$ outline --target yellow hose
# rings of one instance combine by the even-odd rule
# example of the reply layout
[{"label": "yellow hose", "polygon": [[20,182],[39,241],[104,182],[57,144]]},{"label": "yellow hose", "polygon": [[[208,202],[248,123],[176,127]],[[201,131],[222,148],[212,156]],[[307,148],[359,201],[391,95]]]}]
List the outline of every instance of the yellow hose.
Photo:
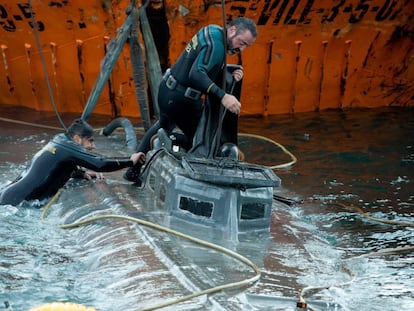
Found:
[{"label": "yellow hose", "polygon": [[57,200],[61,193],[62,189],[59,189],[56,194],[52,197],[43,209],[42,213],[40,217],[41,220],[45,220],[44,219],[48,210],[55,201]]},{"label": "yellow hose", "polygon": [[289,162],[277,165],[269,166],[270,169],[278,169],[287,168],[292,166],[297,162],[297,158],[289,151],[282,145],[268,138],[259,135],[243,133],[239,133],[238,135],[240,136],[257,138],[268,142],[280,148],[285,153],[290,156],[292,160]]}]

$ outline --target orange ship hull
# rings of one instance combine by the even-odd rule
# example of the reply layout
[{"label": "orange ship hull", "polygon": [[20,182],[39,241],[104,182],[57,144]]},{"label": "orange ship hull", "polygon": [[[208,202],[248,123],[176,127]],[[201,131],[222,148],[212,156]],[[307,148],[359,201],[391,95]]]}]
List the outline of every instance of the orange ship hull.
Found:
[{"label": "orange ship hull", "polygon": [[[225,2],[226,20],[242,15],[252,18],[258,25],[258,40],[240,56],[228,57],[228,63],[242,64],[245,70],[242,95],[242,115],[264,115],[362,107],[401,106],[414,106],[414,1],[396,0],[368,0],[364,1],[344,0],[327,1],[323,0],[236,0]],[[1,50],[0,79],[0,104],[24,106],[41,111],[53,111],[52,95],[59,112],[82,112],[99,73],[110,39],[116,36],[117,30],[124,22],[129,1],[86,1],[72,0],[42,1],[31,1],[31,10],[27,1],[0,1],[0,46]],[[210,23],[222,24],[221,1],[181,0],[151,1],[147,12],[163,70],[175,61],[192,35],[201,27]],[[140,117],[140,111],[136,100],[128,43],[122,51],[96,106],[95,113],[117,116]]]}]

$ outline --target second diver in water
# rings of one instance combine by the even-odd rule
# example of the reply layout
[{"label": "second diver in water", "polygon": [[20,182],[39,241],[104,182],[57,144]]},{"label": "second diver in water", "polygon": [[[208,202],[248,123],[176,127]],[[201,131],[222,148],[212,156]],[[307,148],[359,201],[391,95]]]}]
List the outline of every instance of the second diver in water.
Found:
[{"label": "second diver in water", "polygon": [[69,127],[66,132],[57,135],[33,157],[31,164],[26,171],[0,191],[0,204],[18,205],[23,201],[38,199],[41,200],[53,196],[72,177],[78,177],[90,179],[95,178],[100,178],[101,174],[96,172],[109,172],[118,170],[136,165],[142,165],[145,161],[145,154],[141,152],[134,153],[128,158],[105,158],[91,152],[95,147],[93,136],[93,129],[87,122],[77,118]]}]

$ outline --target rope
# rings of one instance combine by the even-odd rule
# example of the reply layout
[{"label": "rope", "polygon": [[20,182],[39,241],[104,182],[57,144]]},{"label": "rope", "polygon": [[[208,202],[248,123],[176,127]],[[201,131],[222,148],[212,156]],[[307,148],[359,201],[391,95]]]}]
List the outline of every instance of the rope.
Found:
[{"label": "rope", "polygon": [[378,256],[393,254],[402,253],[413,251],[414,251],[414,246],[407,246],[405,247],[397,248],[393,248],[385,249],[374,252],[372,252],[356,256],[351,257],[345,260],[349,260],[357,258],[371,257]]},{"label": "rope", "polygon": [[51,102],[57,117],[60,123],[66,131],[66,127],[61,118],[57,109],[53,94],[49,77],[46,64],[42,50],[37,30],[37,26],[35,20],[31,3],[31,0],[28,0],[28,3],[30,11],[32,26],[34,33],[35,38],[39,54],[45,75],[46,81]]},{"label": "rope", "polygon": [[34,123],[17,120],[15,120],[7,118],[0,117],[0,120],[6,122],[18,124],[22,125],[26,125],[34,127],[44,128],[56,130],[63,130],[61,129],[63,128],[50,126],[37,124]]},{"label": "rope", "polygon": [[[29,122],[18,120],[11,119],[2,117],[0,117],[0,121],[2,121],[17,124],[30,126],[35,127],[48,129],[57,130],[61,131],[63,129],[61,127],[57,127],[39,124]],[[145,133],[145,131],[143,127],[134,127],[134,129],[136,132]],[[103,128],[97,128],[93,131],[100,133],[105,129]],[[115,132],[116,134],[117,131],[122,132],[122,130],[117,129],[113,131],[113,133]]]},{"label": "rope", "polygon": [[349,210],[353,210],[357,212],[364,217],[373,221],[392,225],[408,227],[414,227],[414,223],[411,222],[397,221],[385,219],[382,219],[371,216],[360,208],[356,206],[350,205],[346,205],[342,203],[338,202],[335,202],[332,204],[337,205],[343,207]]}]

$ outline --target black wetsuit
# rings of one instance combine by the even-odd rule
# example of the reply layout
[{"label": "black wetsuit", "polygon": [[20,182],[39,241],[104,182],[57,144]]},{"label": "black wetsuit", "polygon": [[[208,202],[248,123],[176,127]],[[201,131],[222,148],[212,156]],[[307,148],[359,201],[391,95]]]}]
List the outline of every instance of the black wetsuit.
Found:
[{"label": "black wetsuit", "polygon": [[223,31],[221,27],[217,25],[210,25],[200,29],[188,44],[177,61],[170,70],[171,74],[177,82],[178,87],[168,87],[166,82],[169,75],[165,75],[159,87],[158,103],[160,111],[160,118],[147,132],[136,151],[148,152],[150,148],[150,141],[160,128],[164,128],[169,133],[177,126],[182,130],[185,135],[184,147],[191,147],[192,140],[200,120],[203,110],[203,102],[202,97],[192,98],[185,96],[185,91],[188,87],[219,100],[223,99],[225,92],[217,84],[221,84],[221,75],[223,70],[225,55],[223,36]]},{"label": "black wetsuit", "polygon": [[129,159],[125,158],[120,159],[112,158],[105,158],[89,152],[82,146],[74,142],[64,134],[58,134],[41,150],[35,155],[29,168],[17,179],[2,190],[0,197],[0,204],[6,204],[17,205],[24,200],[43,199],[52,196],[68,181],[79,166],[99,172],[109,172],[133,166],[133,162]]}]

